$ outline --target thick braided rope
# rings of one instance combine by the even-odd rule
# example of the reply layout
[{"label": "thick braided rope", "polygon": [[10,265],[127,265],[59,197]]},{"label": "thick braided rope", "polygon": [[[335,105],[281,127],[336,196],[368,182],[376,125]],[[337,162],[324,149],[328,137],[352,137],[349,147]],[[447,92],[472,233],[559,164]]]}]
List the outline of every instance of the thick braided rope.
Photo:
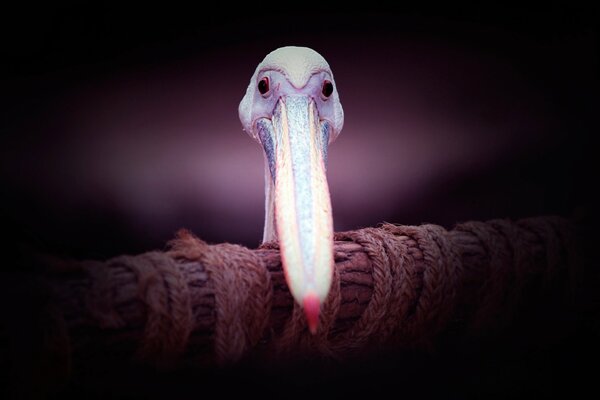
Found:
[{"label": "thick braided rope", "polygon": [[104,265],[94,262],[83,262],[83,268],[92,278],[92,286],[87,299],[87,309],[102,328],[121,328],[124,323],[116,310],[113,289],[117,284],[115,272],[119,267],[128,270],[136,275],[138,284],[138,297],[146,306],[147,317],[142,340],[136,352],[136,358],[152,361],[160,365],[165,365],[184,352],[193,324],[191,312],[189,289],[177,263],[165,253],[157,252],[150,252],[135,256],[120,256],[107,261]]},{"label": "thick braided rope", "polygon": [[[545,291],[550,287],[567,287],[571,289],[571,294],[577,293],[576,289],[580,283],[583,264],[578,246],[576,242],[573,224],[561,217],[539,217],[521,220],[516,223],[506,220],[494,220],[486,222],[469,222],[457,225],[455,231],[467,232],[473,234],[485,249],[488,257],[488,269],[485,273],[485,279],[477,297],[479,305],[472,320],[471,327],[476,329],[500,327],[510,321],[512,314],[517,308],[526,287],[532,279],[541,280]],[[534,251],[528,238],[532,234],[538,237],[537,243],[543,246],[542,253],[545,259],[540,262],[535,260]],[[562,279],[569,279],[568,285],[562,285]]]},{"label": "thick braided rope", "polygon": [[412,281],[412,286],[417,288],[416,294],[413,298],[414,305],[411,314],[401,316],[404,327],[404,336],[411,341],[427,342],[431,338],[445,325],[454,309],[456,294],[461,281],[462,267],[460,257],[455,251],[447,236],[447,232],[443,227],[435,225],[409,226],[385,224],[382,228],[395,237],[406,237],[411,239],[420,254],[416,254],[416,258],[422,261],[421,267],[413,266],[412,270],[406,270]]},{"label": "thick braided rope", "polygon": [[457,225],[456,230],[470,233],[479,239],[486,252],[488,258],[486,278],[481,286],[479,290],[479,305],[472,322],[472,329],[480,329],[491,324],[501,325],[509,317],[498,315],[502,311],[506,311],[506,307],[502,307],[506,302],[506,297],[508,293],[514,285],[511,283],[514,272],[512,255],[509,246],[510,240],[508,240],[490,224],[482,222],[468,222]]},{"label": "thick braided rope", "polygon": [[101,329],[117,329],[123,327],[125,323],[117,311],[114,304],[115,300],[112,294],[115,282],[112,269],[107,267],[105,263],[90,260],[81,262],[82,268],[90,278],[91,285],[86,294],[85,300],[87,309],[91,317]]},{"label": "thick braided rope", "polygon": [[221,364],[229,364],[237,361],[260,340],[269,321],[272,297],[272,288],[270,275],[260,258],[247,248],[238,245],[228,244],[209,245],[184,230],[179,232],[177,238],[170,243],[171,247],[169,254],[176,258],[182,258],[192,261],[198,261],[206,268],[214,285],[216,321],[215,334],[215,350],[217,361]]},{"label": "thick braided rope", "polygon": [[373,228],[366,228],[358,231],[340,233],[335,236],[339,240],[351,240],[361,245],[367,254],[373,266],[373,294],[367,307],[357,322],[333,344],[336,352],[355,351],[366,347],[367,343],[378,340],[377,333],[386,316],[388,302],[392,294],[392,273],[390,267],[390,260],[384,248],[380,230]]},{"label": "thick braided rope", "polygon": [[339,271],[334,268],[331,290],[321,309],[319,324],[318,329],[315,335],[309,333],[307,324],[302,307],[295,302],[293,307],[292,314],[286,322],[280,335],[276,338],[273,346],[275,350],[275,355],[280,358],[287,357],[298,354],[299,350],[308,356],[319,354],[332,358],[338,358],[330,343],[330,337],[338,314],[341,301],[341,292]]},{"label": "thick braided rope", "polygon": [[[385,224],[380,228],[370,228],[337,234],[339,240],[351,240],[362,245],[372,264],[373,270],[373,294],[369,304],[361,317],[349,331],[340,336],[332,346],[339,353],[365,348],[369,344],[382,345],[394,336],[406,342],[424,339],[433,335],[442,328],[453,310],[456,286],[461,274],[460,258],[452,249],[443,228],[432,225],[421,227],[399,226]],[[419,249],[423,265],[416,263],[407,244],[407,239],[413,239]]]},{"label": "thick braided rope", "polygon": [[575,227],[565,219],[560,217],[553,216],[551,217],[541,217],[525,219],[518,222],[518,226],[522,229],[529,230],[541,238],[541,243],[545,244],[546,263],[547,269],[544,281],[545,285],[550,286],[558,277],[561,264],[562,266],[561,250],[566,254],[566,263],[570,266],[569,273],[571,295],[577,293],[577,289],[581,283],[580,280],[583,275],[581,267],[583,265],[581,252],[579,247],[575,238]]},{"label": "thick braided rope", "polygon": [[[301,307],[295,304],[292,314],[280,334],[271,339],[277,354],[296,354],[307,351],[335,358],[394,342],[405,345],[426,344],[447,325],[455,313],[460,295],[472,303],[472,314],[467,317],[478,330],[500,325],[509,319],[530,279],[534,278],[552,285],[566,271],[564,261],[568,261],[573,280],[577,277],[576,264],[579,254],[572,249],[575,239],[565,219],[526,219],[517,223],[504,220],[458,224],[451,233],[436,225],[408,226],[384,224],[379,228],[369,228],[336,234],[336,239],[360,243],[372,266],[372,297],[364,312],[352,327],[342,332],[334,332],[341,301],[341,285],[340,270],[335,269],[331,291],[322,308],[319,329],[316,335],[309,334]],[[88,299],[88,308],[101,327],[118,328],[124,323],[116,311],[110,293],[114,283],[114,267],[128,268],[138,276],[141,298],[148,306],[148,319],[140,353],[175,354],[183,350],[192,326],[187,288],[173,258],[182,258],[200,263],[209,272],[215,295],[215,350],[217,361],[223,364],[237,361],[262,339],[269,320],[273,290],[269,273],[259,256],[247,248],[230,244],[209,245],[185,231],[181,231],[167,254],[151,253],[136,257],[119,257],[108,262],[108,268],[89,265],[87,269],[93,282]],[[481,264],[485,269],[465,271],[462,261],[463,255],[473,251],[485,260]],[[469,283],[478,285],[465,298],[464,285]],[[481,247],[471,248],[473,238],[479,242]],[[541,244],[545,260],[539,261]],[[536,251],[530,246],[533,239],[536,244]]]},{"label": "thick braided rope", "polygon": [[177,263],[170,257],[163,253],[157,252],[152,252],[138,256],[146,264],[134,264],[139,277],[139,284],[140,292],[150,309],[144,332],[144,338],[137,352],[141,357],[157,352],[170,356],[177,356],[185,350],[188,338],[193,326],[188,285],[180,271]]},{"label": "thick braided rope", "polygon": [[[448,233],[443,227],[431,224],[423,225],[429,238],[437,246],[431,246],[437,251],[438,257],[437,268],[436,273],[439,280],[436,284],[439,288],[439,293],[440,301],[436,315],[431,320],[427,329],[434,334],[440,331],[446,324],[454,311],[458,293],[462,284],[463,271],[461,258],[448,238]],[[425,280],[429,276],[425,270]]]},{"label": "thick braided rope", "polygon": [[489,226],[494,228],[498,233],[502,235],[507,247],[509,248],[511,260],[509,264],[513,266],[512,270],[507,267],[506,271],[510,278],[506,281],[510,282],[511,290],[507,292],[505,312],[508,320],[510,319],[512,310],[516,309],[523,295],[523,292],[533,272],[533,267],[535,263],[532,247],[528,245],[524,230],[516,224],[506,220],[497,219],[488,222]]},{"label": "thick braided rope", "polygon": [[568,278],[570,283],[569,288],[570,292],[568,294],[574,302],[576,301],[581,289],[584,273],[583,269],[584,263],[582,248],[577,239],[577,230],[575,225],[564,218],[556,216],[544,218],[551,223],[554,228],[557,235],[559,236],[566,254],[566,263],[569,267],[568,274]]}]

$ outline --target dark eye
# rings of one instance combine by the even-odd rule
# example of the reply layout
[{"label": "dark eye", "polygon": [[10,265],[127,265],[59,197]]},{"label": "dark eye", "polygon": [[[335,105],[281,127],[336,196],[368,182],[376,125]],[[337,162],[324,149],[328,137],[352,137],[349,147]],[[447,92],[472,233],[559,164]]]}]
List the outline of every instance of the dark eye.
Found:
[{"label": "dark eye", "polygon": [[269,79],[266,77],[265,77],[261,79],[258,84],[258,89],[261,94],[264,95],[269,91]]},{"label": "dark eye", "polygon": [[330,97],[333,92],[333,85],[331,81],[325,80],[323,84],[322,90],[322,94],[327,98]]}]

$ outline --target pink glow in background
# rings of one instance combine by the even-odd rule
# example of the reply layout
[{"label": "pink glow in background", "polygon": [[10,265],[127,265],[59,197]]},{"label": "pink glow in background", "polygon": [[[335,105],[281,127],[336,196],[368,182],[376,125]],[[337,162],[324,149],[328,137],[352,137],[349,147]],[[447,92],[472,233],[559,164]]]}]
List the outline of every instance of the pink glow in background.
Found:
[{"label": "pink glow in background", "polygon": [[[312,46],[328,60],[335,75],[346,117],[344,131],[330,148],[328,172],[336,230],[346,230],[388,222],[412,224],[435,222],[449,227],[462,220],[525,216],[542,213],[572,213],[582,202],[569,175],[583,136],[566,130],[572,115],[558,112],[553,82],[535,76],[506,53],[485,50],[484,46],[434,35],[332,34],[325,37],[304,33],[283,38],[239,40],[151,63],[111,67],[110,73],[85,77],[85,66],[77,69],[84,77],[45,99],[35,111],[14,121],[2,148],[1,176],[6,190],[4,211],[39,236],[94,252],[138,251],[161,246],[181,227],[189,228],[204,239],[213,242],[227,241],[255,246],[260,242],[264,213],[263,158],[261,148],[242,131],[236,110],[256,66],[271,49],[287,44]],[[529,37],[507,36],[505,41],[532,39],[529,43],[517,43],[521,51],[533,51],[538,64],[551,63],[557,49],[571,58],[563,78],[575,81],[565,86],[576,87],[589,53],[573,46],[574,40],[545,47]],[[562,169],[551,162],[556,151],[566,145],[567,170],[555,178],[544,176],[545,162],[550,174]]]}]

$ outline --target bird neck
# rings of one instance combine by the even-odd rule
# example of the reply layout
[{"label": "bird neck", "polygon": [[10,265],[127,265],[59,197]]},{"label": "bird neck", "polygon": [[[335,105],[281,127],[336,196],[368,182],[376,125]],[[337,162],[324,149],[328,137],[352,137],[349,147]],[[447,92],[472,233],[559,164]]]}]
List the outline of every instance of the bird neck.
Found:
[{"label": "bird neck", "polygon": [[275,201],[274,203],[275,189],[274,184],[270,172],[267,160],[265,158],[265,219],[263,237],[262,243],[264,243],[277,240],[277,232],[275,226]]}]

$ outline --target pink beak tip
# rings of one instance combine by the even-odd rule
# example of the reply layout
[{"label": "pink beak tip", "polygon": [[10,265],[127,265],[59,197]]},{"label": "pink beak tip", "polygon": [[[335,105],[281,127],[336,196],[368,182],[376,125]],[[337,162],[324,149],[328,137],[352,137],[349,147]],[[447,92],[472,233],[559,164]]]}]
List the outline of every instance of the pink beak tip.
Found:
[{"label": "pink beak tip", "polygon": [[317,295],[313,293],[309,293],[304,297],[303,302],[303,307],[305,315],[307,319],[309,330],[314,335],[317,331],[319,319],[320,309],[320,301]]}]

